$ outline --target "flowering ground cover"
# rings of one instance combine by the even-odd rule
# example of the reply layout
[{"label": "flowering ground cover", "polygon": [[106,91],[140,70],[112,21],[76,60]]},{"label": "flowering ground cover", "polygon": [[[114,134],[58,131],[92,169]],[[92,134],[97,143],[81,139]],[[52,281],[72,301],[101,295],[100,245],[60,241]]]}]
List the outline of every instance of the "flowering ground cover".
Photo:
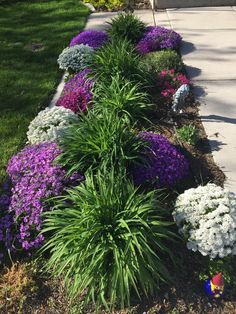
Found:
[{"label": "flowering ground cover", "polygon": [[[180,35],[168,29],[157,27],[148,27],[133,14],[121,14],[110,22],[110,31],[99,33],[90,30],[74,34],[72,40],[68,41],[58,59],[58,67],[68,71],[66,83],[56,106],[42,110],[29,123],[26,146],[9,158],[7,169],[8,177],[0,195],[0,265],[6,265],[0,277],[0,309],[9,313],[21,312],[30,313],[216,313],[219,303],[229,313],[227,305],[235,306],[226,300],[218,303],[204,296],[201,286],[205,280],[219,271],[223,273],[227,287],[233,288],[227,294],[228,299],[235,297],[236,280],[234,269],[236,250],[236,196],[223,187],[224,175],[216,166],[207,148],[206,139],[191,92],[180,99],[181,110],[173,110],[173,103],[178,102],[178,88],[191,84],[184,72],[180,57],[175,50],[182,44]],[[96,44],[97,36],[104,39],[100,48]],[[155,54],[156,58],[150,62],[149,53]],[[183,305],[178,303],[182,297]]]},{"label": "flowering ground cover", "polygon": [[1,136],[0,141],[0,182],[2,182],[6,176],[5,168],[8,160],[22,146],[26,139],[26,133],[29,122],[33,119],[41,106],[46,107],[61,75],[58,70],[56,61],[60,52],[66,47],[71,39],[77,31],[83,28],[88,14],[87,8],[75,0],[70,1],[62,0],[43,1],[38,0],[34,1],[2,1],[0,9],[0,40],[1,44],[0,57],[0,106],[1,110],[0,119],[0,132]]}]

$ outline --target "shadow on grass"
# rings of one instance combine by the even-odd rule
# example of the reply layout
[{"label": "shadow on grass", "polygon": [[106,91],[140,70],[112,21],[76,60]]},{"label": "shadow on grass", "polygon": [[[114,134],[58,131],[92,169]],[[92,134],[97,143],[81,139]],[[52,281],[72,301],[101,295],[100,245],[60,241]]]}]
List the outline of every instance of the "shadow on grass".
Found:
[{"label": "shadow on grass", "polygon": [[[0,2],[0,42],[1,46],[0,55],[0,132],[1,136],[0,145],[0,182],[5,178],[5,167],[9,158],[22,146],[25,141],[27,127],[40,108],[47,106],[62,75],[57,66],[57,59],[62,49],[66,47],[73,36],[82,30],[87,19],[88,13],[88,9],[76,0],[53,0],[51,1],[37,0],[33,2],[23,1],[8,1]],[[42,45],[43,49],[36,51],[29,49],[33,43]]]}]

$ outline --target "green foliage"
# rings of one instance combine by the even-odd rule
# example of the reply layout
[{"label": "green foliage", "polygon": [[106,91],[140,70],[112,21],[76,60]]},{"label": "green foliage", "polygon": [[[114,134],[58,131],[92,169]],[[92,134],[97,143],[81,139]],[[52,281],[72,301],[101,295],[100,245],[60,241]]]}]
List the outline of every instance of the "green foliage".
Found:
[{"label": "green foliage", "polygon": [[143,72],[140,69],[139,65],[141,58],[136,52],[134,46],[128,41],[119,39],[111,42],[104,46],[100,49],[93,55],[93,59],[90,65],[90,67],[93,71],[94,74],[99,81],[103,81],[110,85],[111,78],[119,74],[121,79],[126,79],[131,81],[142,82],[147,83],[147,79]]},{"label": "green foliage", "polygon": [[211,278],[218,273],[221,272],[224,278],[228,288],[227,290],[227,294],[230,295],[236,295],[236,276],[235,272],[236,262],[236,258],[234,257],[225,257],[227,258],[220,259],[208,260],[208,263],[204,266],[199,274],[199,278],[201,281],[205,281],[209,278]]},{"label": "green foliage", "polygon": [[140,40],[144,33],[146,28],[146,25],[139,18],[132,14],[128,13],[121,13],[116,17],[114,18],[108,23],[111,27],[108,31],[112,39],[116,40],[122,38],[122,39],[126,39],[135,44]]},{"label": "green foliage", "polygon": [[181,72],[183,69],[184,65],[181,58],[178,54],[178,53],[172,50],[164,50],[166,51],[161,51],[153,52],[146,54],[140,64],[140,65],[143,70],[148,72],[153,75],[153,74],[157,74],[161,72],[163,70],[169,70],[174,69],[176,73],[177,72]]},{"label": "green foliage", "polygon": [[11,156],[17,152],[24,144],[26,140],[26,134],[29,123],[36,116],[39,109],[48,104],[51,97],[61,77],[56,61],[59,55],[76,32],[81,31],[85,24],[89,10],[81,3],[76,0],[59,0],[43,1],[39,0],[14,2],[10,0],[0,6],[0,40],[1,44],[0,55],[0,106],[1,110],[0,121],[0,183],[6,178],[6,165]]},{"label": "green foliage", "polygon": [[79,170],[85,172],[90,166],[94,169],[98,167],[104,161],[117,165],[123,164],[128,165],[131,161],[134,162],[139,160],[140,156],[140,146],[145,144],[141,140],[136,138],[135,134],[132,130],[133,125],[131,123],[129,119],[123,119],[114,112],[109,112],[104,108],[99,114],[90,110],[87,115],[84,115],[80,121],[72,126],[61,141],[60,145],[64,152],[58,157],[58,161],[61,165],[66,166],[70,173]]},{"label": "green foliage", "polygon": [[94,95],[95,108],[98,112],[101,109],[106,108],[110,111],[116,111],[119,115],[122,114],[128,115],[128,117],[132,119],[136,119],[145,118],[145,113],[147,109],[151,107],[148,97],[147,93],[141,91],[141,85],[137,83],[133,83],[127,80],[122,80],[119,74],[115,75],[117,76],[112,77],[111,83],[109,84],[102,82],[98,82],[95,86],[93,93]]},{"label": "green foliage", "polygon": [[43,234],[50,240],[44,245],[44,250],[49,250],[51,254],[47,266],[56,275],[63,275],[71,297],[75,297],[85,292],[85,303],[91,301],[98,305],[102,304],[110,308],[119,302],[121,307],[130,304],[130,299],[133,293],[141,298],[143,292],[148,297],[154,294],[159,287],[160,282],[169,280],[170,278],[166,265],[165,255],[170,256],[170,252],[166,245],[166,241],[172,240],[176,237],[169,229],[171,224],[163,219],[164,211],[160,202],[162,198],[161,192],[157,190],[146,193],[141,193],[123,176],[122,171],[118,173],[105,167],[95,177],[93,173],[87,173],[84,183],[69,190],[67,196],[55,198],[54,210],[45,213]]},{"label": "green foliage", "polygon": [[[89,3],[91,3],[96,9],[101,10],[107,10],[111,11],[115,10],[122,9],[124,5],[124,0],[90,0]],[[88,1],[83,1],[86,2]]]},{"label": "green foliage", "polygon": [[177,136],[181,141],[186,142],[191,145],[195,145],[197,143],[198,139],[197,130],[195,126],[191,124],[189,125],[185,125],[182,127],[178,129],[176,129],[176,132]]}]

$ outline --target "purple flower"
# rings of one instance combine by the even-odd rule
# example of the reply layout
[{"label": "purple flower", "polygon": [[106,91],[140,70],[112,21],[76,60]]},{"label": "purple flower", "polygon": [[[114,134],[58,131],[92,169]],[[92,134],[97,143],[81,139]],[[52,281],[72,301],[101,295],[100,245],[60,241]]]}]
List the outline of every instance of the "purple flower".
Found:
[{"label": "purple flower", "polygon": [[7,250],[12,251],[13,249],[13,229],[14,225],[13,216],[9,211],[10,199],[10,191],[4,189],[3,193],[0,197],[0,253],[1,251],[0,261],[4,256],[4,254]]},{"label": "purple flower", "polygon": [[158,26],[149,26],[151,27],[147,27],[147,30],[143,37],[139,42],[137,45],[137,51],[141,54],[143,55],[153,51],[155,51],[167,49],[176,49],[180,46],[181,42],[182,39],[180,35],[174,31],[173,30]]},{"label": "purple flower", "polygon": [[148,182],[154,183],[154,185],[164,187],[169,187],[173,186],[187,174],[188,170],[188,163],[185,158],[166,138],[161,135],[150,132],[140,132],[139,137],[149,144],[147,148],[146,146],[142,152],[141,152],[146,160],[146,164],[141,165],[139,164],[134,166],[132,170],[133,179],[135,184],[138,185]]},{"label": "purple flower", "polygon": [[109,39],[107,33],[103,31],[95,30],[87,30],[89,31],[84,31],[80,33],[74,37],[72,39],[69,46],[72,47],[72,46],[81,44],[88,45],[92,48],[96,49],[99,48],[106,43]]},{"label": "purple flower", "polygon": [[14,215],[15,222],[19,231],[18,239],[23,249],[27,250],[40,247],[42,245],[44,238],[39,233],[41,229],[42,221],[42,212],[51,209],[47,201],[46,203],[47,198],[60,195],[64,191],[70,186],[79,183],[84,179],[82,175],[75,173],[70,177],[66,177],[66,171],[59,165],[54,163],[54,159],[61,153],[61,149],[54,143],[43,143],[26,147],[16,155],[11,158],[8,165],[7,170],[13,184],[12,193],[9,209]]},{"label": "purple flower", "polygon": [[82,112],[86,111],[89,103],[92,99],[92,96],[91,89],[93,85],[94,81],[90,79],[87,78],[87,74],[92,70],[88,69],[85,69],[77,74],[68,81],[65,85],[62,94],[58,100],[56,105],[58,106],[62,106],[66,108],[71,110],[76,113],[82,111]]}]

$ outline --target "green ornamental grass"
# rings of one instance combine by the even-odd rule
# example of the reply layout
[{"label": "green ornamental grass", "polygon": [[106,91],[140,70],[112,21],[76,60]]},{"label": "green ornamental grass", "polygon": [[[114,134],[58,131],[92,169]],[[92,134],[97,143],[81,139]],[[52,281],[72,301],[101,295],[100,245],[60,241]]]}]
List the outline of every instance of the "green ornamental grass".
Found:
[{"label": "green ornamental grass", "polygon": [[137,188],[121,174],[105,168],[94,176],[92,172],[87,173],[85,182],[80,185],[69,190],[67,196],[54,198],[54,209],[44,214],[44,224],[43,233],[49,239],[42,250],[50,251],[50,257],[47,263],[47,267],[55,275],[63,275],[70,295],[73,298],[85,293],[85,304],[91,301],[98,306],[103,304],[108,310],[119,304],[122,308],[130,303],[132,295],[136,295],[141,299],[143,295],[151,297],[158,290],[160,283],[171,279],[167,269],[165,256],[172,256],[165,243],[171,241],[176,237],[170,230],[170,223],[163,218],[164,212],[160,201],[162,197],[160,191],[155,190],[147,193],[139,193]]},{"label": "green ornamental grass", "polygon": [[94,54],[89,66],[94,74],[98,81],[103,81],[110,85],[111,78],[119,74],[121,78],[140,83],[148,84],[148,79],[146,75],[141,70],[139,66],[141,58],[137,53],[134,46],[126,39],[118,39],[112,41],[106,45],[105,45]]},{"label": "green ornamental grass", "polygon": [[72,125],[72,126],[62,139],[60,145],[63,151],[61,155],[57,159],[59,163],[69,169],[69,173],[73,173],[75,171],[82,171],[84,172],[89,168],[97,169],[101,163],[105,161],[118,166],[122,164],[128,167],[129,163],[136,162],[141,158],[139,152],[141,148],[145,143],[139,139],[136,138],[136,134],[133,130],[134,125],[127,119],[118,116],[116,112],[107,111],[105,107],[102,112],[98,113],[91,110],[85,115],[83,115],[80,121]]},{"label": "green ornamental grass", "polygon": [[115,111],[119,114],[123,114],[127,115],[131,119],[136,119],[145,118],[147,110],[152,106],[149,101],[147,93],[143,92],[141,84],[131,82],[127,80],[122,79],[118,73],[116,76],[112,77],[111,82],[109,85],[103,82],[99,82],[95,85],[93,93],[94,97],[94,102],[96,103],[95,108],[98,112],[101,109],[106,108],[110,111]]},{"label": "green ornamental grass", "polygon": [[146,27],[145,23],[140,20],[139,18],[134,15],[130,13],[119,13],[117,17],[113,18],[108,24],[112,27],[108,30],[108,32],[111,38],[115,40],[120,39],[126,39],[130,41],[131,43],[136,44],[142,37],[146,29]]}]

